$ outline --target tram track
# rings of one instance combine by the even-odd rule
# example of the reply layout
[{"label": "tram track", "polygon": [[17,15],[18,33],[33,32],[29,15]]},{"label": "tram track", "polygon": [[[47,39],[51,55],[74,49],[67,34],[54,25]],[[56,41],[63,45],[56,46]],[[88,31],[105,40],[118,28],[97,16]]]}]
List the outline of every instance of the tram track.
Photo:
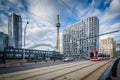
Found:
[{"label": "tram track", "polygon": [[109,66],[113,63],[111,62],[108,63],[103,65],[98,68],[89,74],[85,76],[82,80],[99,80],[100,77],[108,67]]},{"label": "tram track", "polygon": [[98,77],[94,79],[93,79],[93,75],[96,75],[97,72],[100,72],[102,74],[105,70],[111,63],[113,61],[109,60],[105,60],[107,61],[88,61],[76,62],[65,64],[53,66],[48,67],[40,69],[34,71],[20,72],[22,73],[6,76],[1,77],[0,75],[0,80],[96,80],[98,79]]},{"label": "tram track", "polygon": [[80,69],[76,71],[71,72],[67,74],[56,77],[57,78],[49,79],[50,80],[98,80],[98,79],[100,76],[105,70],[109,65],[110,67],[111,61],[108,62],[102,62],[94,65],[88,66],[90,67],[85,67],[82,69]]},{"label": "tram track", "polygon": [[[31,78],[43,75],[47,74],[51,74],[51,73],[63,70],[75,67],[75,66],[82,65],[90,63],[88,62],[86,63],[79,63],[78,65],[78,63],[74,65],[69,65],[66,67],[62,67],[58,69],[56,69],[52,71],[47,72],[45,73],[32,76],[22,79],[23,80],[30,80]],[[50,78],[49,77],[49,79],[50,79]],[[33,80],[34,80],[34,79],[33,78]],[[41,80],[41,79],[40,78],[40,80]]]},{"label": "tram track", "polygon": [[92,62],[94,63],[90,63],[82,65],[72,67],[61,69],[63,70],[57,70],[53,72],[48,73],[41,75],[30,78],[24,79],[22,80],[52,80],[56,79],[57,80],[56,78],[62,76],[63,76],[70,73],[77,71],[80,69],[82,69],[86,67],[88,67],[97,63],[99,62]]},{"label": "tram track", "polygon": [[39,70],[38,68],[38,70],[25,72],[24,71],[16,74],[10,75],[9,74],[6,76],[2,75],[1,77],[0,75],[0,80],[4,80],[2,79],[9,80],[22,80],[33,77],[41,75],[52,72],[59,70],[66,69],[64,68],[74,67],[74,66],[86,64],[90,62],[91,61],[85,61],[83,62],[78,62],[70,63],[61,65],[46,67],[49,69],[44,68]]}]

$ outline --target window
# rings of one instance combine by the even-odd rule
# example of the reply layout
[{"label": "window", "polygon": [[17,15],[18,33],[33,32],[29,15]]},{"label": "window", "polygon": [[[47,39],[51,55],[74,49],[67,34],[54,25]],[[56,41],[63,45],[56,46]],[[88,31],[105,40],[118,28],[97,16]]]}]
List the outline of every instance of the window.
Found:
[{"label": "window", "polygon": [[29,50],[26,51],[29,52]]},{"label": "window", "polygon": [[29,57],[29,55],[27,54],[25,54],[25,57]]},{"label": "window", "polygon": [[21,57],[23,55],[19,54],[15,54],[16,57]]},{"label": "window", "polygon": [[10,49],[10,52],[13,52],[13,49]]},{"label": "window", "polygon": [[15,50],[15,52],[18,52],[18,50]]},{"label": "window", "polygon": [[12,58],[13,57],[13,53],[7,53],[6,56],[8,58]]},{"label": "window", "polygon": [[22,52],[22,50],[19,50],[19,52]]},{"label": "window", "polygon": [[3,57],[3,54],[0,54],[0,57]]},{"label": "window", "polygon": [[32,57],[34,57],[34,54],[29,55]]}]

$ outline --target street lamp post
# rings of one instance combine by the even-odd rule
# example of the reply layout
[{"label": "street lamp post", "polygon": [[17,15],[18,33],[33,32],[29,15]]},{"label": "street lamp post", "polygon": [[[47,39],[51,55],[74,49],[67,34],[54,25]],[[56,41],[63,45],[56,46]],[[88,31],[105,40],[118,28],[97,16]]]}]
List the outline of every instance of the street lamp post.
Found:
[{"label": "street lamp post", "polygon": [[24,47],[23,58],[23,64],[25,60],[25,40],[26,32],[27,24],[29,24],[28,20],[24,29]]}]

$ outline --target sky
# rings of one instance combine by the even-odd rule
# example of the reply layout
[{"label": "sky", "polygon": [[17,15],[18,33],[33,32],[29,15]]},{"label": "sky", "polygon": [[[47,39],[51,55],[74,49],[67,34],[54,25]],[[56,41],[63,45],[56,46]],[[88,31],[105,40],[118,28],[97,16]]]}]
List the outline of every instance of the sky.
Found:
[{"label": "sky", "polygon": [[[88,17],[93,16],[97,16],[99,20],[99,24],[100,34],[107,33],[105,32],[110,32],[116,30],[120,30],[120,0],[0,0],[0,32],[4,32],[4,33],[8,34],[8,18],[11,14],[12,13],[16,13],[16,14],[21,16],[22,18],[22,28],[24,31],[24,28],[28,20],[29,24],[27,25],[26,34],[26,47],[29,47],[38,44],[50,44],[53,46],[57,45],[56,44],[56,24],[57,16],[58,12],[60,16],[60,21],[61,25],[60,30],[60,45],[62,49],[62,32],[66,27],[75,23]],[[113,37],[117,42],[120,42],[120,32],[119,32],[111,34],[102,36],[99,38],[102,39],[109,37]],[[24,34],[23,31],[22,34]]]}]

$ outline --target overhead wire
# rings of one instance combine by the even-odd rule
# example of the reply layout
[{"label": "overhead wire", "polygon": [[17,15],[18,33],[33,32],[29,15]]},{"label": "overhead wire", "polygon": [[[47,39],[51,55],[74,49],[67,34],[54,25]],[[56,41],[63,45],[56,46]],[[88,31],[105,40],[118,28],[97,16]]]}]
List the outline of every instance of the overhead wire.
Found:
[{"label": "overhead wire", "polygon": [[[73,12],[69,6],[63,1],[65,0],[61,0],[64,5],[73,13],[76,17],[80,19],[78,15],[74,12]],[[110,29],[109,26],[107,29],[102,32],[106,32]],[[107,31],[106,31],[106,30],[107,30]]]},{"label": "overhead wire", "polygon": [[[40,19],[41,19],[46,22],[52,25],[56,25],[46,20],[39,16],[35,14],[30,11],[29,12],[30,14],[35,16]],[[64,5],[78,18],[80,17],[75,13],[73,13],[73,12],[69,6],[62,0],[61,0]],[[98,35],[91,37],[85,39],[87,39],[99,36],[105,35],[117,32],[115,31],[111,31],[113,32],[110,32]],[[8,1],[9,3],[19,8],[22,8],[18,6],[17,5],[12,3],[13,2]],[[118,29],[117,31],[119,31]],[[108,29],[107,28],[107,30],[108,30]]]},{"label": "overhead wire", "polygon": [[107,32],[112,30],[112,27],[109,27],[109,26],[105,29],[101,31],[103,32]]},{"label": "overhead wire", "polygon": [[78,39],[80,40],[84,40],[93,38],[105,35],[115,33],[120,31],[120,30],[116,30],[114,31],[113,31],[101,34],[90,37],[82,39]]},{"label": "overhead wire", "polygon": [[80,19],[80,17],[74,12],[72,10],[63,0],[60,1],[64,4],[65,7],[69,9],[69,12],[70,10],[79,21]]},{"label": "overhead wire", "polygon": [[[62,2],[74,15],[79,18],[79,16],[76,13],[73,13],[73,11],[71,9],[63,0],[61,0]],[[106,32],[111,29],[109,27],[105,30],[103,32]],[[111,27],[112,28],[112,27]],[[106,30],[107,30],[107,31]],[[101,34],[100,34],[101,35]]]}]

